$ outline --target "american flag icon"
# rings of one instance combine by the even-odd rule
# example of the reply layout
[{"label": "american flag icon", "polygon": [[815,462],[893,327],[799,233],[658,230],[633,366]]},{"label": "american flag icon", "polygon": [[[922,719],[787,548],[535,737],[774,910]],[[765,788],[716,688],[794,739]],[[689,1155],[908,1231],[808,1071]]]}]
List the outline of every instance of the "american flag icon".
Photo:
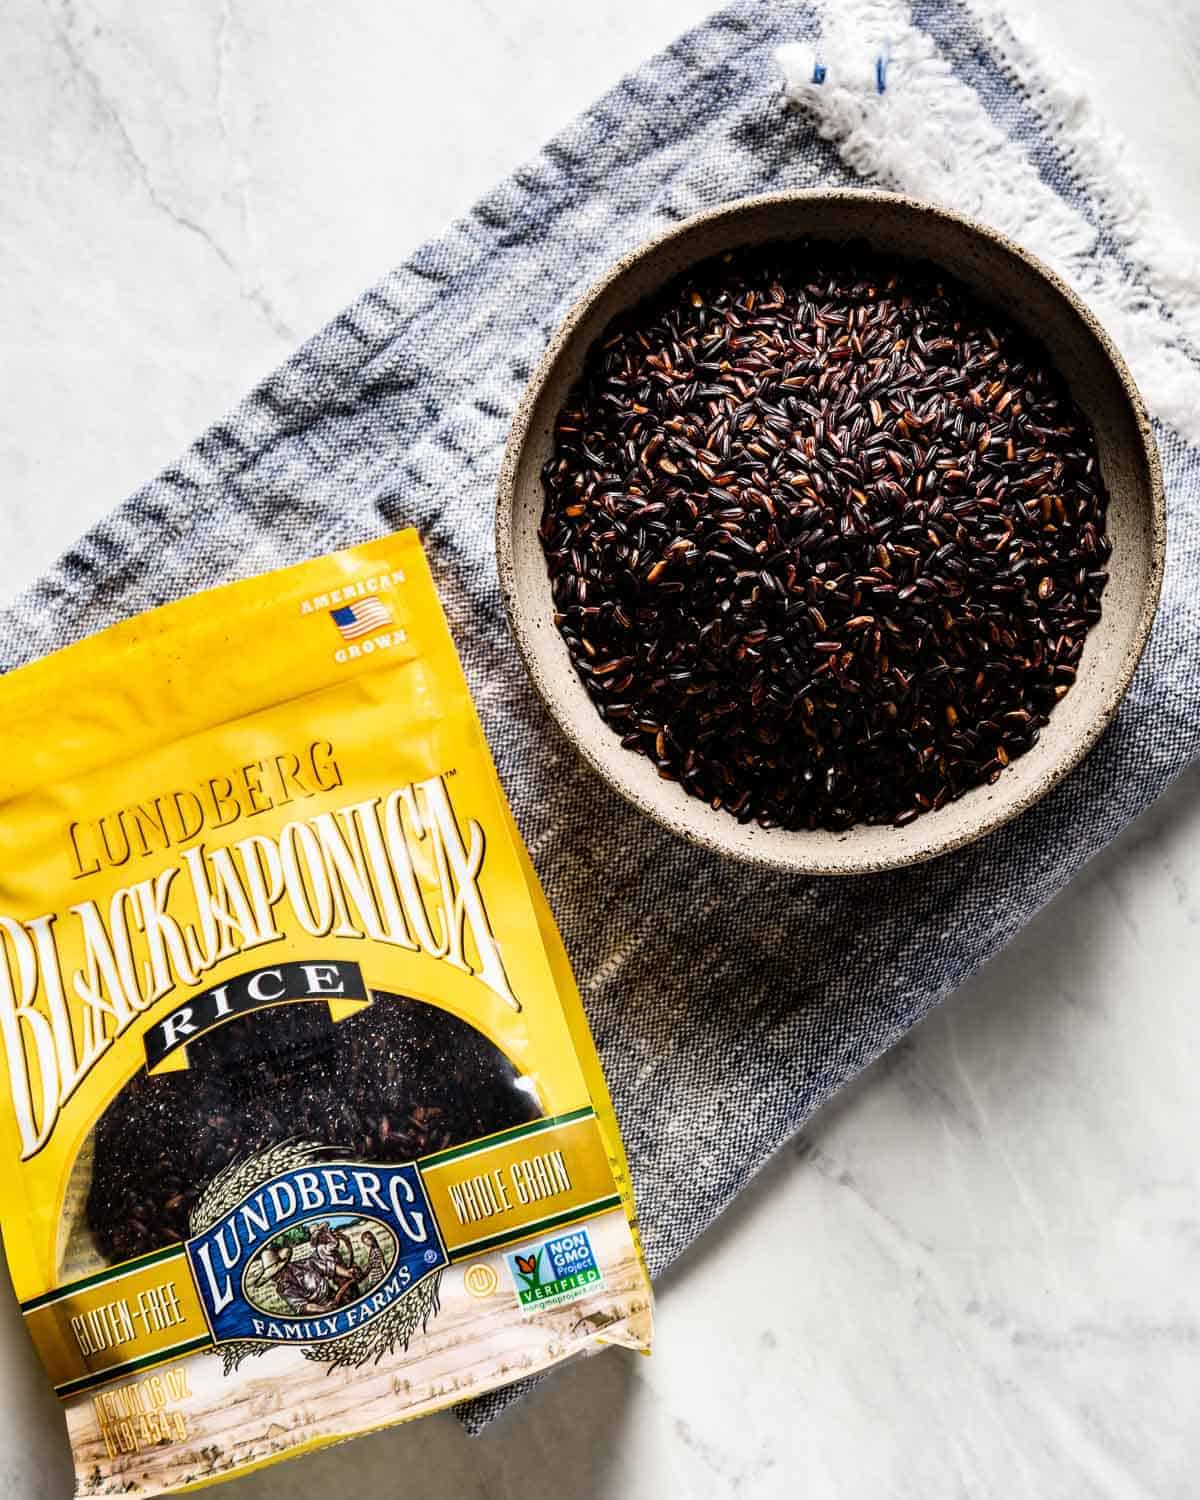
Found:
[{"label": "american flag icon", "polygon": [[351,641],[394,622],[392,612],[377,598],[369,597],[362,600],[330,611],[331,618],[345,640]]}]

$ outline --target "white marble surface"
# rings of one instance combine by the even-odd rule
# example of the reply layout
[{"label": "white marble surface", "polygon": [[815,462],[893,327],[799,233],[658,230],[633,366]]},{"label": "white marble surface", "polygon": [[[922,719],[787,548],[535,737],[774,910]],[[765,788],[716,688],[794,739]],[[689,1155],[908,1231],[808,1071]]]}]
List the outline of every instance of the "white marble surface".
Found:
[{"label": "white marble surface", "polygon": [[[563,1372],[482,1440],[468,1441],[450,1417],[435,1418],[242,1481],[244,1500],[347,1493],[526,1500],[568,1494],[591,1500],[753,1496],[888,1500],[1189,1500],[1200,1492],[1200,1096],[1194,1076],[1200,1053],[1200,777],[1172,791],[976,980],[822,1113],[660,1288],[658,1353],[649,1361],[611,1354]],[[442,0],[430,7],[371,0],[224,0],[10,0],[0,11],[4,191],[0,196],[0,516],[0,596],[11,596],[87,523],[168,459],[295,343],[422,237],[432,233],[642,56],[705,12],[704,1]],[[1200,13],[1194,0],[1133,0],[1101,10],[1088,0],[1016,0],[1085,78],[1105,113],[1126,135],[1141,178],[1191,232],[1200,231]],[[7,1294],[0,1298],[0,1497],[66,1497],[72,1487],[57,1414]]]}]

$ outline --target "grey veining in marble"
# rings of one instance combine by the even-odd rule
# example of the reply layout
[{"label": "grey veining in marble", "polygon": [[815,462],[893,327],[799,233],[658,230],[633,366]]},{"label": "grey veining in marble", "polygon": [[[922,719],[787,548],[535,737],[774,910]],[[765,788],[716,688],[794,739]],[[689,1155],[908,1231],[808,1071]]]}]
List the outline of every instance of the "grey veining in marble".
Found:
[{"label": "grey veining in marble", "polygon": [[[282,1500],[344,1491],[500,1500],[799,1497],[809,1500],[1189,1500],[1198,1492],[1200,1363],[1200,1098],[1193,1072],[1200,1049],[1200,778],[1188,777],[1127,833],[983,973],[825,1111],[661,1286],[658,1353],[644,1362],[612,1353],[563,1372],[477,1442],[440,1417],[265,1472],[230,1493]],[[413,244],[436,230],[631,65],[706,10],[692,0],[545,6],[533,0],[444,0],[433,8],[319,0],[303,7],[133,0],[15,0],[0,13],[6,85],[0,98],[6,188],[0,199],[2,589],[10,595],[94,518],[177,451],[264,370]],[[1021,1],[1129,137],[1141,177],[1200,232],[1200,43],[1194,8],[1144,0],[1102,14],[1085,0]],[[0,1497],[63,1500],[71,1481],[57,1413],[8,1295],[0,1299]]]}]

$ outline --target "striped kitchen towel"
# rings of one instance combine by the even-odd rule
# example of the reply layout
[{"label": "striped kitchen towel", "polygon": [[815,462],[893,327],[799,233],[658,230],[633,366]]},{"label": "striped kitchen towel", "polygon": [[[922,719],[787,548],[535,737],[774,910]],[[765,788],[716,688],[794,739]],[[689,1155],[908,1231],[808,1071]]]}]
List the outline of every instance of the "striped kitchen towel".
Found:
[{"label": "striped kitchen towel", "polygon": [[[196,590],[413,524],[421,530],[506,789],[571,951],[625,1130],[651,1269],[658,1273],[709,1225],[808,1114],[982,964],[1196,756],[1200,675],[1200,272],[1155,221],[1079,97],[975,0],[832,0],[827,11],[802,0],[739,0],[631,75],[442,236],[419,249],[295,353],[170,468],[135,493],[2,615],[3,666],[14,667],[124,616]],[[664,226],[718,202],[768,190],[865,183],[932,198],[1001,228],[1053,265],[1093,307],[1129,360],[1156,422],[1169,492],[1169,560],[1160,619],[1118,719],[1087,762],[1030,813],[977,845],[909,871],[840,882],[744,869],[675,840],[608,793],[558,736],[525,678],[499,608],[492,542],[493,499],[500,456],[515,402],[552,329],[572,300],[619,255]],[[512,1393],[462,1409],[468,1425],[480,1426]]]}]

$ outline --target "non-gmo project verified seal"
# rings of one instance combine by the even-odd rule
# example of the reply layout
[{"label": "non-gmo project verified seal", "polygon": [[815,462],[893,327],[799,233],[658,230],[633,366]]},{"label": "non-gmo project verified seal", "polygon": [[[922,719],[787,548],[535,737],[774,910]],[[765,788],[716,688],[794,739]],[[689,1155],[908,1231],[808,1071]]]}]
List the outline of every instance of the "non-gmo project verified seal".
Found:
[{"label": "non-gmo project verified seal", "polygon": [[603,1285],[603,1277],[597,1265],[588,1231],[582,1228],[568,1231],[505,1254],[504,1258],[510,1272],[521,1306],[544,1306],[568,1303]]}]

